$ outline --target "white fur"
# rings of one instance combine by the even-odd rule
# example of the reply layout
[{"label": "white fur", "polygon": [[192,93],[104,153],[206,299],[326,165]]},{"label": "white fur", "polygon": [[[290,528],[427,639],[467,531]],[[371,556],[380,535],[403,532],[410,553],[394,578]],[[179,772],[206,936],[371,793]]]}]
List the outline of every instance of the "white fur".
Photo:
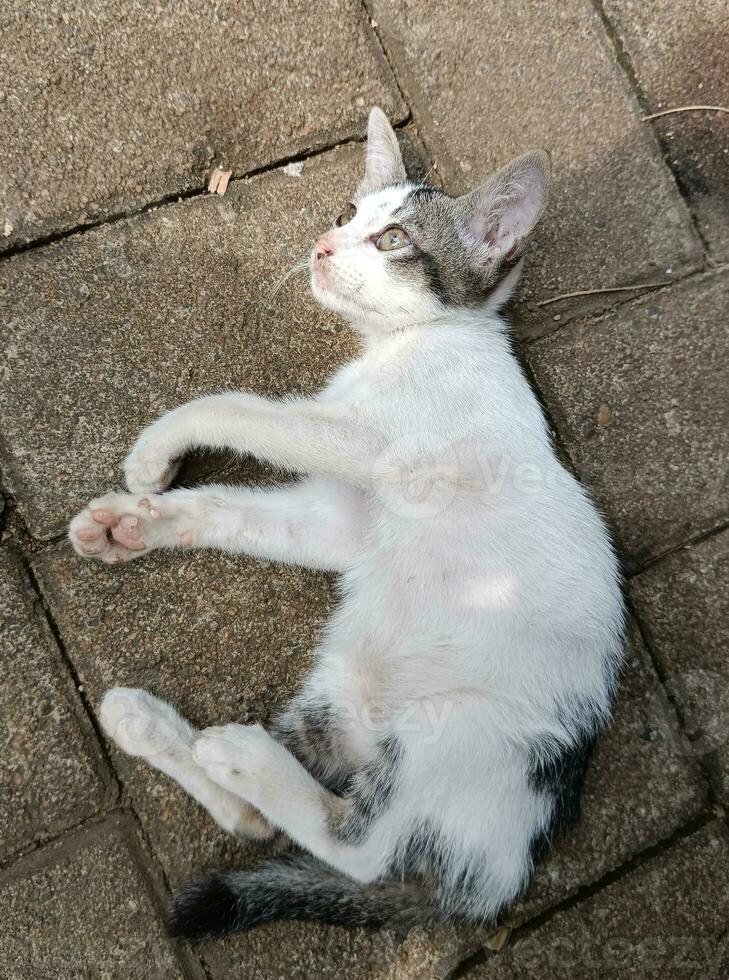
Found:
[{"label": "white fur", "polygon": [[[257,726],[210,729],[197,738],[181,724],[182,757],[131,745],[109,719],[121,695],[112,691],[102,706],[102,723],[116,741],[176,778],[219,819],[220,803],[209,787],[249,802],[312,853],[362,881],[391,868],[409,834],[425,825],[447,842],[450,875],[455,884],[464,874],[478,882],[476,916],[490,915],[519,892],[531,871],[530,842],[548,823],[548,803],[528,781],[529,752],[551,739],[570,745],[588,712],[603,722],[609,717],[612,677],[620,658],[622,615],[616,563],[603,523],[581,487],[557,461],[540,408],[515,359],[496,309],[514,286],[513,276],[484,310],[443,310],[430,294],[398,286],[370,238],[403,200],[406,188],[377,189],[360,201],[354,221],[327,233],[335,248],[324,275],[312,259],[313,295],[350,319],[362,339],[362,352],[313,399],[267,400],[239,391],[199,399],[165,415],[142,433],[124,465],[131,494],[98,499],[71,524],[71,539],[78,552],[109,560],[130,559],[155,547],[212,547],[342,572],[341,597],[304,689],[331,704],[343,720],[341,751],[354,770],[376,756],[383,735],[394,734],[403,753],[397,790],[361,845],[343,845],[328,828],[327,815],[336,802],[287,751]],[[218,487],[162,492],[179,456],[196,447],[237,450],[302,473],[301,484],[267,491]],[[135,694],[133,710],[154,711]]]}]

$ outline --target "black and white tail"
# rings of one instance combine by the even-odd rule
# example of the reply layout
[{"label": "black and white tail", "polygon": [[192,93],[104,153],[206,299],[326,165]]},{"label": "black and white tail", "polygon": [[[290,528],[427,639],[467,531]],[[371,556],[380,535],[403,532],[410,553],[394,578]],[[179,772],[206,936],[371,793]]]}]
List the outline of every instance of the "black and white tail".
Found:
[{"label": "black and white tail", "polygon": [[303,854],[268,860],[251,872],[213,872],[190,884],[177,893],[173,901],[169,928],[171,935],[197,942],[220,938],[232,932],[242,931],[273,920],[313,920],[333,924],[379,927],[385,925],[407,928],[433,920],[435,913],[426,894],[416,883],[393,881],[363,885],[324,866],[311,856]]}]

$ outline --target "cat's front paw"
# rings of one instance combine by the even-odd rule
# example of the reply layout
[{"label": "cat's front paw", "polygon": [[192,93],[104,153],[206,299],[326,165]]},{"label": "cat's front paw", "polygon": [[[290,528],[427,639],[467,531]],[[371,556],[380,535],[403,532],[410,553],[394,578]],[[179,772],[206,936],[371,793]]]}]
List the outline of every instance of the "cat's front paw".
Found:
[{"label": "cat's front paw", "polygon": [[151,495],[143,496],[111,492],[94,500],[73,518],[69,526],[69,538],[76,552],[81,556],[95,558],[109,564],[122,563],[141,556],[156,548],[162,547],[189,546],[192,542],[191,522],[180,506],[168,497]]},{"label": "cat's front paw", "polygon": [[180,467],[180,459],[174,457],[150,438],[144,434],[138,440],[124,461],[123,470],[127,487],[134,493],[161,493],[169,487]]}]

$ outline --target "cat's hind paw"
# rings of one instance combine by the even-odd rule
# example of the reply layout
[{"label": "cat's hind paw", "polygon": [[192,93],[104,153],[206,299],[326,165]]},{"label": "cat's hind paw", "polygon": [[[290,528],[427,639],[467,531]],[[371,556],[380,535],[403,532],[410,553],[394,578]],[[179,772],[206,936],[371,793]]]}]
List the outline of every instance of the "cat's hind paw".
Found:
[{"label": "cat's hind paw", "polygon": [[159,757],[178,754],[181,747],[190,747],[195,734],[188,724],[170,705],[141,689],[120,687],[108,690],[99,707],[99,720],[106,734],[125,752],[130,755],[153,760]]},{"label": "cat's hind paw", "polygon": [[259,725],[247,725],[230,724],[207,728],[198,735],[193,746],[193,758],[203,768],[210,779],[236,795],[255,803],[260,785],[277,765],[277,758],[284,749]]}]

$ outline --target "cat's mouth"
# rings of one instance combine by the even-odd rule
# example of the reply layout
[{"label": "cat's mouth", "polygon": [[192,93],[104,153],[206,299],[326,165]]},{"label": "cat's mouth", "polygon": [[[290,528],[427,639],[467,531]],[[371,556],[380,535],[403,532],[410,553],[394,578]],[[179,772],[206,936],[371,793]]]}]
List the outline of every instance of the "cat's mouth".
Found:
[{"label": "cat's mouth", "polygon": [[321,304],[348,319],[358,319],[364,314],[378,314],[377,309],[362,298],[362,284],[347,277],[342,278],[341,274],[336,274],[328,260],[317,260],[313,255],[310,266],[310,286],[315,299]]},{"label": "cat's mouth", "polygon": [[326,260],[318,260],[312,256],[311,267],[311,274],[312,282],[321,289],[331,292],[337,292],[334,283],[334,279],[331,268]]}]

